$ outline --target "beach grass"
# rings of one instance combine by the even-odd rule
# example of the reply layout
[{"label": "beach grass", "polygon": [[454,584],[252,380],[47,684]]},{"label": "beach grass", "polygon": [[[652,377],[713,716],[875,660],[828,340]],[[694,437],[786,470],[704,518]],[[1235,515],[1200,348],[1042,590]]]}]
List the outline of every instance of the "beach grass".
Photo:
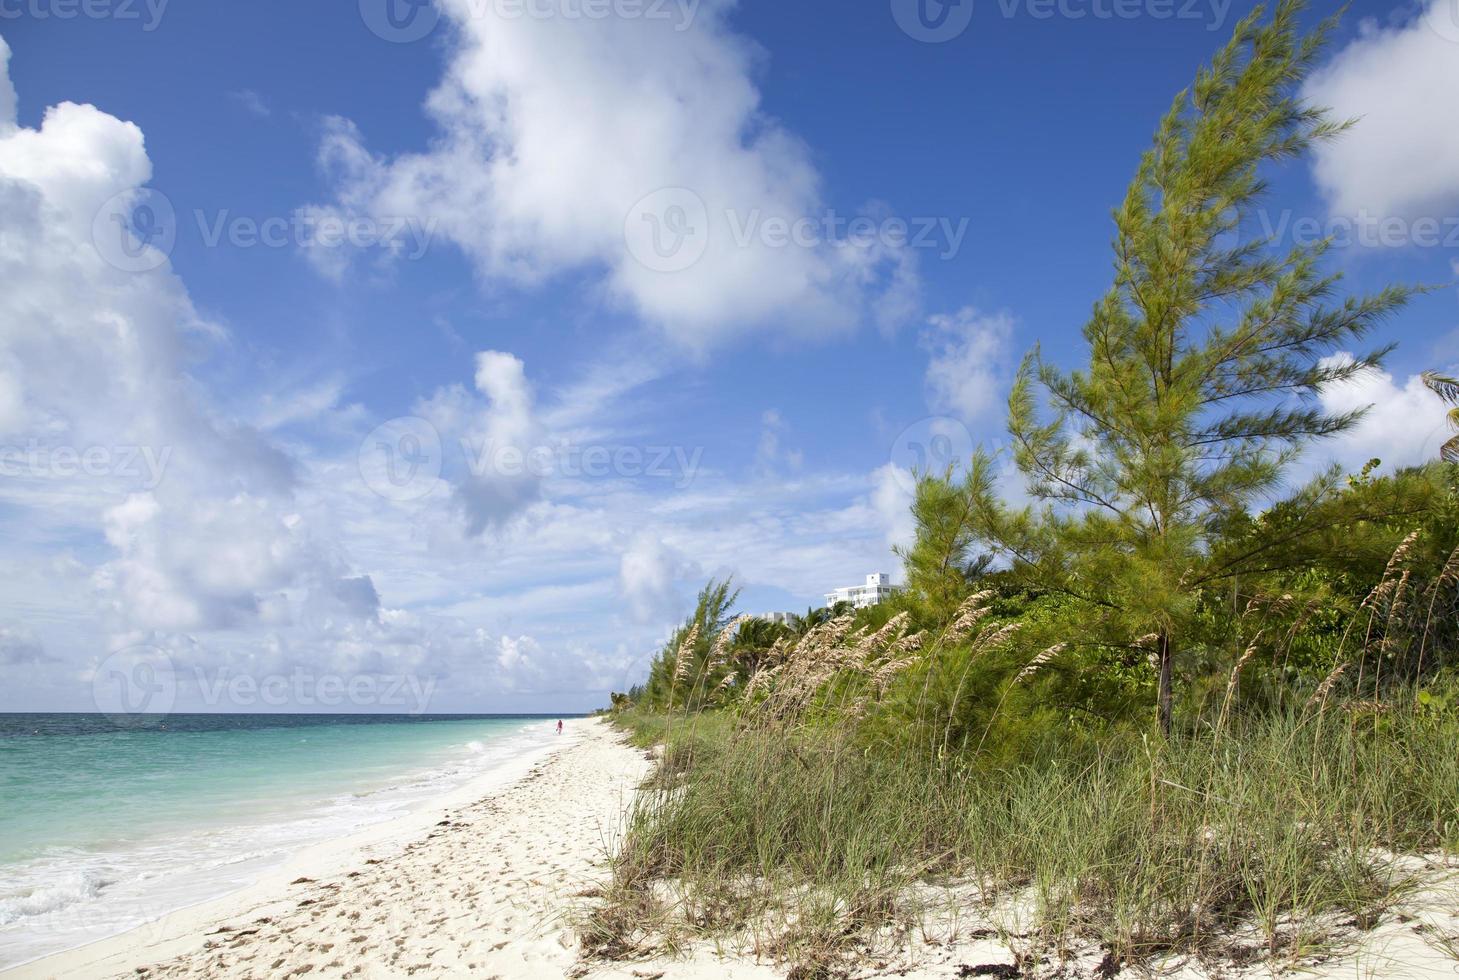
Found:
[{"label": "beach grass", "polygon": [[1424,865],[1395,855],[1439,855],[1459,848],[1459,725],[1452,713],[1432,712],[1410,699],[1409,706],[1376,711],[1304,710],[1270,713],[1165,739],[1131,734],[1084,746],[1062,745],[1010,766],[983,768],[962,757],[918,759],[884,749],[848,725],[791,729],[743,725],[729,711],[684,717],[626,712],[618,721],[641,740],[662,740],[663,760],[635,804],[629,833],[614,862],[614,887],[591,944],[616,953],[701,940],[740,943],[785,962],[823,967],[875,936],[909,931],[952,904],[975,910],[1028,955],[1055,960],[1097,948],[1112,965],[1142,963],[1164,954],[1242,960],[1300,956],[1375,923],[1417,880]]}]

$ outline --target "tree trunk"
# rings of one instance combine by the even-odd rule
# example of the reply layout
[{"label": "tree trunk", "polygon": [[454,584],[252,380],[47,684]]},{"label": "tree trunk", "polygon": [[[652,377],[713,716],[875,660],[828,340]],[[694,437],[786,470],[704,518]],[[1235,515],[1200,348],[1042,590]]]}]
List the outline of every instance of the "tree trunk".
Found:
[{"label": "tree trunk", "polygon": [[1173,693],[1172,680],[1172,653],[1169,634],[1162,630],[1158,638],[1159,660],[1158,718],[1161,731],[1167,737],[1171,734]]}]

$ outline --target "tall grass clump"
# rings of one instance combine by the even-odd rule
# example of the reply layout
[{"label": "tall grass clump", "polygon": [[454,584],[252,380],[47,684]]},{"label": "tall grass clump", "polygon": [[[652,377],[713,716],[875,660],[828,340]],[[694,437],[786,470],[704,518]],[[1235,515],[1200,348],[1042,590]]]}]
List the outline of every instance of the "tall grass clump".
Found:
[{"label": "tall grass clump", "polygon": [[[1270,691],[1291,669],[1295,639],[1313,620],[1315,605],[1289,596],[1253,596],[1227,628],[1247,638],[1186,711],[1193,721],[1166,736],[1116,712],[1093,722],[1068,709],[1085,696],[1072,643],[1044,644],[1060,622],[986,587],[965,598],[944,623],[915,630],[912,610],[830,615],[803,629],[766,636],[727,619],[701,658],[692,655],[701,633],[689,626],[662,659],[699,667],[678,672],[683,689],[701,692],[696,710],[644,703],[616,715],[639,744],[661,745],[659,764],[637,798],[606,902],[584,931],[588,948],[616,957],[711,937],[797,964],[827,965],[847,951],[971,912],[1038,955],[1062,957],[1096,949],[1118,965],[1169,953],[1205,957],[1296,956],[1377,921],[1414,881],[1415,865],[1399,857],[1459,852],[1459,686],[1450,670],[1452,646],[1436,640],[1431,618],[1395,614],[1419,606],[1444,606],[1459,589],[1455,552],[1435,552],[1428,565],[1411,562],[1422,537],[1408,532],[1383,564],[1379,583],[1354,601],[1352,617],[1300,680]],[[1397,669],[1420,649],[1435,668],[1422,676]],[[770,646],[745,654],[745,635]]]},{"label": "tall grass clump", "polygon": [[858,737],[857,729],[679,722],[665,747],[674,764],[661,767],[637,799],[625,845],[615,859],[615,881],[635,884],[639,901],[651,893],[663,914],[655,942],[674,944],[692,937],[734,938],[758,953],[796,961],[821,958],[887,928],[911,927],[949,901],[974,909],[1042,951],[1098,948],[1129,964],[1160,953],[1298,955],[1346,926],[1370,924],[1405,888],[1411,874],[1393,855],[1459,849],[1459,720],[1413,703],[1375,717],[1362,712],[1289,710],[1167,740],[1127,734],[1095,744],[1046,745],[1016,765],[986,769],[962,759],[946,765],[917,765]]}]

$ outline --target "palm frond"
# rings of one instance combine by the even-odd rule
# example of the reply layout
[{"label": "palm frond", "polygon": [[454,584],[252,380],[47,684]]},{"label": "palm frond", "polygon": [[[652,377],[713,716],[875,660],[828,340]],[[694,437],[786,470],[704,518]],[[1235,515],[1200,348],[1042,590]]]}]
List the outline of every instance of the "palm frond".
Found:
[{"label": "palm frond", "polygon": [[[1459,405],[1459,379],[1443,375],[1433,371],[1425,371],[1421,376],[1423,383],[1440,398],[1450,404]],[[1455,417],[1451,414],[1451,420]]]}]

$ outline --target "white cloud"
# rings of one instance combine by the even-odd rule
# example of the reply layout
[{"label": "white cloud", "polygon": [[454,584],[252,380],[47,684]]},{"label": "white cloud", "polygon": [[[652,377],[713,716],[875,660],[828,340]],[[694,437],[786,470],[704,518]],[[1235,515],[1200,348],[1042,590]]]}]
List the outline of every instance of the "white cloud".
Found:
[{"label": "white cloud", "polygon": [[271,116],[271,109],[261,95],[254,90],[245,88],[228,93],[230,97],[247,112],[257,118],[265,119]]},{"label": "white cloud", "polygon": [[782,467],[792,471],[799,470],[805,461],[802,450],[788,448],[782,444],[789,431],[788,425],[777,410],[771,409],[762,413],[761,435],[756,452],[756,468],[763,474],[770,475]]},{"label": "white cloud", "polygon": [[644,388],[665,376],[669,370],[668,358],[655,350],[650,338],[631,335],[627,339],[616,342],[587,367],[582,375],[553,392],[551,401],[542,411],[543,422],[558,435],[583,443],[605,438],[604,420],[610,413],[619,435],[626,425],[637,425],[656,420],[664,410],[666,391],[652,401],[641,398]]},{"label": "white cloud", "polygon": [[43,645],[33,632],[19,624],[0,624],[0,665],[11,666],[46,663],[51,659],[46,653]]},{"label": "white cloud", "polygon": [[0,435],[7,435],[23,428],[25,420],[23,393],[16,372],[12,369],[0,367]]},{"label": "white cloud", "polygon": [[344,381],[337,376],[309,383],[298,388],[277,392],[265,392],[258,397],[259,409],[255,414],[254,423],[260,430],[267,432],[301,422],[315,422],[338,407],[345,386]]},{"label": "white cloud", "polygon": [[[918,293],[914,252],[891,243],[847,244],[848,235],[815,231],[798,244],[775,244],[774,221],[821,220],[820,178],[802,141],[763,113],[753,77],[763,54],[726,24],[731,0],[704,0],[689,25],[662,18],[516,18],[467,0],[445,0],[442,10],[455,24],[446,75],[426,105],[440,133],[428,151],[389,158],[371,152],[354,124],[337,118],[328,124],[319,157],[336,184],[337,201],[318,211],[388,218],[415,217],[467,252],[483,276],[530,286],[569,271],[598,276],[607,295],[689,347],[702,347],[731,334],[766,328],[815,335],[847,329],[868,318],[884,324],[910,315]],[[628,241],[651,247],[656,226],[664,252],[635,257]],[[667,272],[657,256],[670,255],[670,265],[691,254],[703,254],[686,268]]]},{"label": "white cloud", "polygon": [[488,530],[499,530],[542,497],[542,483],[550,469],[546,431],[535,415],[533,392],[527,380],[523,363],[513,355],[496,351],[478,353],[474,381],[477,392],[485,398],[484,404],[458,385],[441,389],[418,407],[423,416],[438,429],[448,450],[461,449],[465,469],[452,475],[455,498],[465,518],[467,533],[474,537]]},{"label": "white cloud", "polygon": [[[24,590],[28,619],[67,618],[71,643],[93,656],[99,646],[125,641],[173,644],[191,656],[228,634],[242,657],[293,645],[327,658],[348,635],[378,629],[379,598],[370,579],[355,572],[325,520],[299,506],[300,463],[251,426],[227,417],[192,372],[198,357],[222,351],[223,331],[199,317],[183,284],[161,253],[143,253],[145,268],[120,266],[99,236],[124,233],[105,219],[129,214],[151,172],[140,129],[89,106],[65,103],[49,108],[37,130],[15,126],[9,76],[0,76],[0,312],[0,425],[5,426],[7,470],[0,497],[16,516],[6,521],[12,559],[31,565],[6,580]],[[90,581],[94,625],[77,622],[76,599]],[[282,425],[299,412],[271,405],[259,413]],[[59,572],[51,548],[57,539],[75,544]],[[34,646],[7,633],[11,659]],[[81,466],[92,457],[102,461],[94,472]]]},{"label": "white cloud", "polygon": [[898,467],[895,463],[887,463],[872,473],[873,487],[871,495],[872,506],[886,530],[886,540],[889,549],[894,546],[909,546],[915,541],[915,524],[911,511],[915,481],[914,475],[909,471]]},{"label": "white cloud", "polygon": [[[96,579],[119,628],[201,628],[232,623],[257,612],[260,592],[296,583],[319,563],[292,544],[290,495],[295,463],[249,426],[219,418],[188,371],[194,348],[222,334],[198,316],[181,282],[160,255],[153,268],[133,272],[117,266],[95,237],[113,231],[103,220],[137,195],[151,173],[140,130],[88,106],[63,103],[48,110],[39,129],[10,128],[0,140],[0,274],[7,286],[0,298],[0,364],[15,364],[18,370],[4,372],[5,422],[25,421],[27,439],[57,463],[32,476],[46,484],[46,500],[64,500],[61,485],[83,486],[97,494],[73,516],[79,523],[103,522],[116,558],[98,570]],[[116,469],[80,481],[64,479],[60,461],[100,449],[110,452]],[[129,447],[135,458],[157,462],[151,473],[128,473],[117,447]]]},{"label": "white cloud", "polygon": [[[167,651],[181,671],[398,673],[441,682],[432,710],[499,710],[593,703],[560,695],[623,686],[629,666],[654,649],[704,576],[732,572],[747,584],[804,598],[888,564],[887,537],[897,509],[868,474],[811,473],[791,481],[744,481],[704,464],[688,475],[588,478],[507,467],[454,465],[417,500],[384,499],[363,480],[359,447],[378,422],[358,406],[339,407],[348,385],[332,364],[325,377],[292,377],[260,393],[246,385],[215,393],[200,380],[234,352],[223,329],[199,315],[181,279],[162,257],[150,271],[128,272],[105,261],[92,238],[94,218],[109,198],[136,199],[152,174],[140,129],[87,105],[55,105],[36,129],[15,126],[8,77],[0,72],[0,388],[4,445],[135,447],[152,451],[158,478],[114,472],[93,479],[45,472],[0,481],[5,554],[0,555],[0,620],[16,622],[0,656],[25,662],[27,685],[0,691],[7,709],[86,708],[83,666],[122,644],[147,644]],[[539,394],[525,365],[511,354],[487,351],[477,358],[472,384],[443,388],[415,406],[449,447],[594,445],[663,432],[642,391],[667,373],[661,359],[629,344],[618,361]],[[534,261],[569,246],[553,232],[532,243]],[[766,131],[752,127],[741,154],[802,153],[760,146]],[[651,407],[693,398],[693,387],[677,384]],[[503,163],[510,187],[537,179]],[[767,163],[734,162],[735,182]],[[587,251],[606,256],[604,237]]]},{"label": "white cloud", "polygon": [[951,415],[969,423],[977,421],[997,408],[1008,382],[1008,346],[1012,335],[1013,319],[1008,313],[985,315],[968,306],[953,314],[931,316],[920,341],[930,354],[926,375],[927,402],[932,411]]},{"label": "white cloud", "polygon": [[619,589],[636,621],[642,623],[660,623],[675,619],[684,612],[685,582],[700,575],[698,568],[675,549],[667,545],[653,532],[638,534],[622,555],[619,566]]},{"label": "white cloud", "polygon": [[[1332,440],[1320,443],[1310,452],[1314,460],[1325,459],[1341,463],[1348,471],[1355,471],[1371,458],[1381,458],[1386,469],[1423,463],[1437,458],[1439,448],[1449,436],[1444,403],[1415,374],[1400,383],[1387,371],[1375,370],[1366,372],[1346,384],[1329,387],[1320,397],[1321,406],[1326,412],[1343,413],[1368,408],[1368,413],[1357,426]],[[1350,359],[1352,355],[1343,353],[1328,359]]]},{"label": "white cloud", "polygon": [[1314,103],[1330,107],[1338,118],[1358,118],[1358,124],[1340,139],[1320,145],[1314,153],[1314,174],[1335,213],[1352,217],[1364,212],[1377,218],[1452,215],[1459,204],[1459,98],[1459,12],[1453,0],[1429,0],[1425,9],[1405,25],[1385,28],[1370,21],[1363,22],[1360,35],[1310,78],[1303,94]]},{"label": "white cloud", "polygon": [[[312,537],[302,517],[282,508],[279,501],[239,494],[228,498],[160,498],[154,493],[135,494],[105,513],[106,540],[121,554],[100,569],[96,579],[119,621],[146,629],[165,630],[221,629],[268,621],[269,600],[296,588],[336,593],[347,588],[339,581],[347,570],[331,559],[330,547]],[[360,612],[373,616],[373,608]]]},{"label": "white cloud", "polygon": [[17,118],[17,95],[9,76],[9,63],[11,51],[5,39],[0,36],[0,136],[8,135],[16,126]]}]

